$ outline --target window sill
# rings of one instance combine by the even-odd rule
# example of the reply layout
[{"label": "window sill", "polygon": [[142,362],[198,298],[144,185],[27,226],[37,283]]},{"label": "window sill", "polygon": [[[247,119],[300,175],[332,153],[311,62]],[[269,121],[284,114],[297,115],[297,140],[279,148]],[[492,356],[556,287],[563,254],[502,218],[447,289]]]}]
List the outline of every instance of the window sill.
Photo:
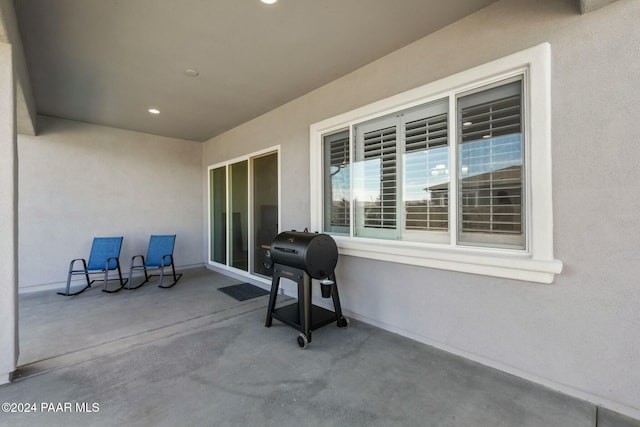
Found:
[{"label": "window sill", "polygon": [[526,253],[517,253],[513,251],[494,249],[459,247],[443,247],[436,245],[407,242],[388,241],[384,242],[377,241],[372,242],[368,239],[352,238],[341,236],[332,236],[337,244],[341,255],[351,256],[397,263],[454,271],[547,284],[552,283],[556,275],[562,271],[563,265],[561,261],[554,259],[537,259]]}]

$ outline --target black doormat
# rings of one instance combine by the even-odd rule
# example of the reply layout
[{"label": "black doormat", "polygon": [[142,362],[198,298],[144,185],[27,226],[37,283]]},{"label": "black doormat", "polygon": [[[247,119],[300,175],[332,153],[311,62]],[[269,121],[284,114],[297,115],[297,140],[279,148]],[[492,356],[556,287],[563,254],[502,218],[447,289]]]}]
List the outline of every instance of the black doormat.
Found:
[{"label": "black doormat", "polygon": [[218,290],[230,296],[238,301],[243,301],[261,296],[268,295],[269,291],[263,289],[253,285],[249,283],[240,283],[242,284],[233,285],[225,287],[219,288]]}]

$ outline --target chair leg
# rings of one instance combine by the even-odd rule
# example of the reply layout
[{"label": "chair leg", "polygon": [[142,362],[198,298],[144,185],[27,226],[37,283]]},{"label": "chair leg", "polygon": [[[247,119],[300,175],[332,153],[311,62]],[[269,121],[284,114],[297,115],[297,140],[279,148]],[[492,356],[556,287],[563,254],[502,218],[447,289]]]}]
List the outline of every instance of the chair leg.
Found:
[{"label": "chair leg", "polygon": [[[143,255],[135,255],[131,260],[130,266],[129,275],[127,280],[129,285],[124,289],[130,290],[137,289],[145,284],[149,281],[150,277],[147,271],[145,259]],[[136,286],[132,286],[133,280],[132,273],[134,269],[140,269],[141,267],[144,271],[145,279],[143,282]],[[135,264],[135,258],[141,258],[141,265],[137,266]]]},{"label": "chair leg", "polygon": [[128,279],[123,279],[121,269],[118,261],[117,266],[118,276],[120,284],[120,289],[124,288],[128,281]]},{"label": "chair leg", "polygon": [[131,265],[129,270],[128,277],[128,287],[124,289],[130,290],[132,289],[131,284],[132,286],[132,277],[133,265]]},{"label": "chair leg", "polygon": [[74,273],[73,268],[76,260],[71,261],[68,273],[68,277],[65,292],[57,292],[58,295],[68,296],[72,296],[77,295],[83,292],[87,289],[90,288],[93,281],[90,281],[88,273],[86,269],[86,262],[82,259],[84,267],[84,273],[86,280],[86,286],[78,291],[71,293],[70,290],[70,284],[72,276]]},{"label": "chair leg", "polygon": [[132,281],[132,274],[133,268],[130,270],[128,282],[129,282],[129,286],[124,289],[131,290],[137,289],[141,287],[145,284],[149,282],[150,277],[145,266],[142,266],[145,276],[145,280],[136,286],[131,286],[133,282]]},{"label": "chair leg", "polygon": [[74,296],[79,294],[90,288],[90,284],[88,284],[79,290],[75,292],[71,293],[70,290],[70,278],[69,276],[67,283],[65,292],[57,292],[58,295],[69,296]]},{"label": "chair leg", "polygon": [[[119,263],[119,262],[116,258],[116,268],[118,277],[113,279],[108,279],[108,275],[109,271],[108,264],[105,270],[104,285],[103,292],[110,293],[114,293],[119,291],[124,288],[125,284],[127,283],[127,279],[123,279]],[[120,286],[113,290],[107,290],[108,281],[113,281],[118,279]]]},{"label": "chair leg", "polygon": [[102,290],[102,292],[109,293],[114,293],[119,291],[123,288],[121,287],[119,287],[115,289],[111,290],[110,290],[107,288],[108,284],[109,281],[118,280],[116,279],[108,279],[108,274],[109,270],[106,270],[105,273],[104,282],[104,286]]},{"label": "chair leg", "polygon": [[166,286],[162,286],[163,274],[163,272],[164,268],[161,268],[160,278],[160,282],[159,287],[166,289],[173,287],[178,281],[182,276],[182,273],[178,274],[176,274],[174,264],[172,261],[171,265],[172,271],[173,281],[170,285]]}]

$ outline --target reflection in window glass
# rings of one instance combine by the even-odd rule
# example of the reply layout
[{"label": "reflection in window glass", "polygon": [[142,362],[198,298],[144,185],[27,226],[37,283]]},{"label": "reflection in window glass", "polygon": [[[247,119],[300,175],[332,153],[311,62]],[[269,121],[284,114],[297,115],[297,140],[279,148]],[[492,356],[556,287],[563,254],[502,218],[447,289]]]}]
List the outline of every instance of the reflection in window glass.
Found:
[{"label": "reflection in window glass", "polygon": [[269,277],[273,272],[264,265],[267,249],[278,233],[279,203],[279,187],[278,150],[267,153],[260,153],[252,157],[209,170],[210,232],[210,262],[242,270],[249,273]]},{"label": "reflection in window glass", "polygon": [[[349,129],[323,136],[324,162],[324,231],[361,237],[435,243],[474,245],[520,249],[526,248],[524,213],[524,161],[525,153],[522,102],[522,76],[458,95],[452,95],[418,106],[353,125],[353,140],[350,146]],[[457,125],[451,128],[449,109],[456,109]],[[351,148],[354,159],[348,158]]]},{"label": "reflection in window glass", "polygon": [[210,170],[210,204],[210,214],[211,216],[210,221],[211,225],[210,229],[211,233],[210,240],[210,253],[211,261],[226,264],[227,247],[226,230],[226,218],[227,214],[226,203],[226,168],[225,166]]},{"label": "reflection in window glass", "polygon": [[443,110],[439,114],[429,115],[434,112],[436,105],[432,106],[428,112],[422,111],[416,112],[404,126],[405,131],[404,176],[403,196],[405,213],[405,229],[417,231],[448,231],[449,168],[448,123],[446,108],[446,103],[440,103],[438,109]]},{"label": "reflection in window glass", "polygon": [[460,125],[458,177],[460,212],[458,216],[459,226],[459,242],[470,244],[493,244],[525,248],[525,241],[523,227],[523,186],[524,146],[522,126],[522,95],[521,80],[512,83],[462,97],[458,99],[459,127]]},{"label": "reflection in window glass", "polygon": [[278,234],[278,170],[277,153],[272,153],[267,155],[255,158],[252,162],[253,168],[253,189],[252,193],[253,203],[254,245],[253,262],[253,273],[265,276],[272,276],[272,271],[264,267],[264,259],[267,253],[267,249]]},{"label": "reflection in window glass", "polygon": [[328,232],[347,234],[349,233],[350,218],[350,171],[349,132],[347,130],[326,136],[323,138],[324,162],[324,204],[325,208],[324,223],[324,230]]},{"label": "reflection in window glass", "polygon": [[230,265],[236,268],[248,271],[248,197],[248,161],[243,161],[229,165],[229,176],[230,184],[229,189],[230,209],[231,215],[229,219],[230,239],[230,252],[231,260]]},{"label": "reflection in window glass", "polygon": [[399,197],[398,199],[397,140],[397,133],[398,119],[396,115],[355,126],[355,145],[354,184],[355,222],[354,236],[396,239],[400,237],[397,216]]}]

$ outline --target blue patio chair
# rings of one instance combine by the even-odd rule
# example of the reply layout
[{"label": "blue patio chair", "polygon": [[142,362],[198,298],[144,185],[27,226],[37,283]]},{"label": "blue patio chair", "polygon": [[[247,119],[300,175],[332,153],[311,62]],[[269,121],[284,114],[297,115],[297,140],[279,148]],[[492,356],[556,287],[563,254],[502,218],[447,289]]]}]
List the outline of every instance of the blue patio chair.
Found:
[{"label": "blue patio chair", "polygon": [[[182,276],[182,274],[176,274],[174,264],[173,253],[176,235],[151,235],[146,258],[142,255],[136,255],[132,257],[131,262],[128,281],[130,285],[125,289],[137,289],[149,281],[151,277],[159,276],[160,278],[158,286],[162,288],[169,288],[175,285]],[[132,287],[132,275],[134,270],[144,270],[145,280],[137,286]],[[169,285],[163,287],[164,269],[171,266],[173,282]],[[148,269],[159,269],[159,274],[155,275],[148,274]],[[135,262],[137,258],[141,259],[141,264],[137,265]]]},{"label": "blue patio chair", "polygon": [[[72,260],[69,267],[67,283],[65,292],[58,292],[58,294],[66,296],[71,296],[80,294],[90,287],[98,279],[90,280],[90,274],[99,273],[104,273],[104,285],[103,292],[113,293],[119,291],[126,284],[127,280],[123,280],[120,267],[119,258],[123,237],[96,237],[93,241],[88,263],[82,258]],[[75,275],[84,275],[86,280],[86,285],[78,291],[72,293],[70,288],[71,278]],[[107,287],[108,281],[118,280],[120,285],[117,289],[109,290]],[[109,278],[109,271],[117,270],[117,278]],[[82,261],[82,268],[76,268],[76,263]]]}]

